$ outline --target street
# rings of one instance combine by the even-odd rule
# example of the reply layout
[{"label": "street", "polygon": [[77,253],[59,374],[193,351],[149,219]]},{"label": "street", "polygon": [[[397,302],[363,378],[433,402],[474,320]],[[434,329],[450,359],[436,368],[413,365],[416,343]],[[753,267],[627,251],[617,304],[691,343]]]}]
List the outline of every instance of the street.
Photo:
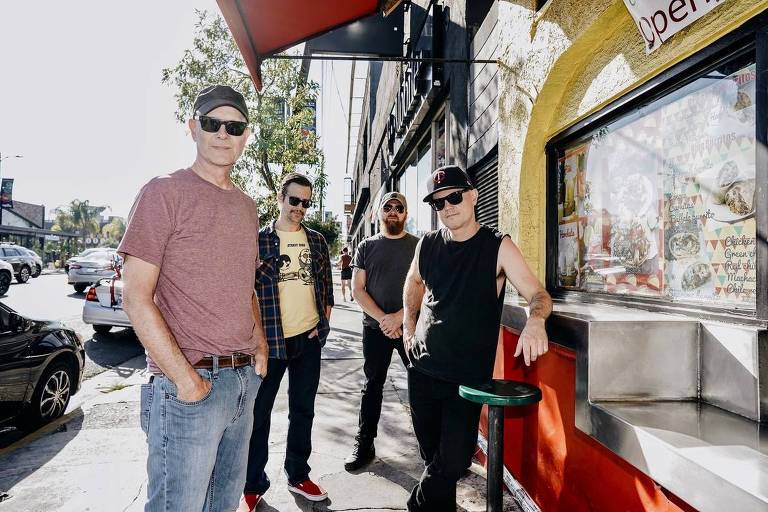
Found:
[{"label": "street", "polygon": [[[132,330],[115,328],[108,334],[95,334],[93,328],[82,321],[82,311],[85,294],[76,293],[71,285],[67,285],[67,276],[63,273],[44,274],[24,284],[19,284],[14,281],[6,295],[0,298],[3,303],[25,316],[37,319],[60,321],[77,332],[83,339],[86,352],[86,359],[84,379],[88,379],[144,352]],[[12,427],[0,428],[0,449],[22,438],[26,434]]]}]

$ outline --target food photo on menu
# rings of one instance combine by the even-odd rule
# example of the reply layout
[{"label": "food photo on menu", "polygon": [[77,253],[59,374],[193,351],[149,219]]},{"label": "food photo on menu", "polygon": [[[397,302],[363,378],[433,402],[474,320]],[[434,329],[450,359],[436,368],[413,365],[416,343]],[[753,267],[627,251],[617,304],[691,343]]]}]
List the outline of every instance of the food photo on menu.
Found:
[{"label": "food photo on menu", "polygon": [[754,66],[748,66],[697,89],[685,98],[661,108],[663,128],[666,133],[686,132],[686,138],[667,137],[664,149],[665,235],[668,264],[665,271],[668,283],[667,295],[672,298],[690,301],[728,303],[738,305],[754,305],[755,281],[755,162],[756,150],[754,126]]}]

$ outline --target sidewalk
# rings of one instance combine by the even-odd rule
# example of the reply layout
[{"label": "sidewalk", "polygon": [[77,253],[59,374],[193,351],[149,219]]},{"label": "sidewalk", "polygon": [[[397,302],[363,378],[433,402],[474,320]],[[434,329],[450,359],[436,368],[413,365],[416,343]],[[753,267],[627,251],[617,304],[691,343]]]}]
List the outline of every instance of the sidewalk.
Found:
[{"label": "sidewalk", "polygon": [[55,268],[53,269],[43,268],[41,272],[41,276],[42,275],[66,274],[63,268]]},{"label": "sidewalk", "polygon": [[[87,381],[81,394],[76,396],[64,420],[48,427],[31,439],[24,439],[0,452],[0,512],[79,511],[121,510],[134,512],[143,510],[146,488],[146,442],[138,420],[140,384],[146,381],[143,358],[139,357]],[[423,470],[408,411],[406,373],[398,357],[394,356],[385,393],[374,462],[362,470],[350,474],[343,469],[343,460],[350,452],[356,429],[362,379],[361,313],[356,304],[339,301],[333,311],[331,336],[323,352],[321,380],[317,398],[311,465],[313,478],[329,491],[329,499],[319,503],[311,503],[288,492],[282,466],[288,420],[287,381],[285,377],[273,411],[268,473],[273,483],[259,511],[305,511],[404,510],[408,495]],[[480,467],[473,465],[472,473],[461,481],[459,487],[460,511],[485,511],[485,480]],[[517,510],[509,496],[504,510]],[[337,298],[342,299],[337,285]]]}]

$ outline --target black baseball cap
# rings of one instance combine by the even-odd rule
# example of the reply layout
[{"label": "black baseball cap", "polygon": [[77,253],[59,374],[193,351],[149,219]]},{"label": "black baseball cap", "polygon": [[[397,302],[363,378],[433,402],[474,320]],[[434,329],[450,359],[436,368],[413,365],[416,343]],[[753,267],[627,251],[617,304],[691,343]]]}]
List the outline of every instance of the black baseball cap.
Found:
[{"label": "black baseball cap", "polygon": [[468,176],[464,170],[458,166],[454,165],[447,165],[437,169],[427,178],[426,182],[427,194],[423,197],[423,202],[429,202],[434,193],[442,190],[458,188],[461,189],[470,189],[474,188],[470,181]]},{"label": "black baseball cap", "polygon": [[206,115],[212,110],[221,106],[230,106],[238,110],[248,121],[248,107],[242,94],[229,86],[223,85],[213,85],[204,88],[199,93],[194,104],[194,112],[201,115]]}]

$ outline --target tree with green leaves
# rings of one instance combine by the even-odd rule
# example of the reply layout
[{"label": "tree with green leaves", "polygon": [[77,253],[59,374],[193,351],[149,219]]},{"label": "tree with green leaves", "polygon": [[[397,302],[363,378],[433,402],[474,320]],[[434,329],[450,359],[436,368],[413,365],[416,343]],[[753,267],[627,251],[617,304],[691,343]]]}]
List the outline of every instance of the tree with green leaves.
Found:
[{"label": "tree with green leaves", "polygon": [[311,178],[325,180],[317,134],[308,128],[313,124],[315,102],[320,85],[302,77],[297,61],[269,59],[262,64],[263,90],[256,90],[240,53],[222,17],[197,9],[198,20],[192,45],[175,66],[162,70],[162,83],[174,87],[177,104],[176,118],[184,124],[192,115],[194,101],[200,89],[212,84],[228,85],[243,93],[249,108],[249,120],[253,129],[253,138],[246,146],[243,155],[234,167],[231,177],[234,184],[253,197],[260,199],[260,215],[262,223],[276,218],[278,213],[276,201],[271,200],[277,195],[281,178],[289,172],[304,170],[298,167],[303,164],[307,167]]},{"label": "tree with green leaves", "polygon": [[330,254],[335,256],[339,254],[341,242],[340,238],[341,232],[341,228],[336,218],[324,220],[318,211],[311,215],[305,218],[304,223],[306,226],[322,234],[328,245]]},{"label": "tree with green leaves", "polygon": [[115,217],[107,224],[102,227],[101,232],[102,236],[108,240],[107,244],[114,242],[115,244],[121,240],[125,232],[126,227],[124,222],[120,217]]}]

